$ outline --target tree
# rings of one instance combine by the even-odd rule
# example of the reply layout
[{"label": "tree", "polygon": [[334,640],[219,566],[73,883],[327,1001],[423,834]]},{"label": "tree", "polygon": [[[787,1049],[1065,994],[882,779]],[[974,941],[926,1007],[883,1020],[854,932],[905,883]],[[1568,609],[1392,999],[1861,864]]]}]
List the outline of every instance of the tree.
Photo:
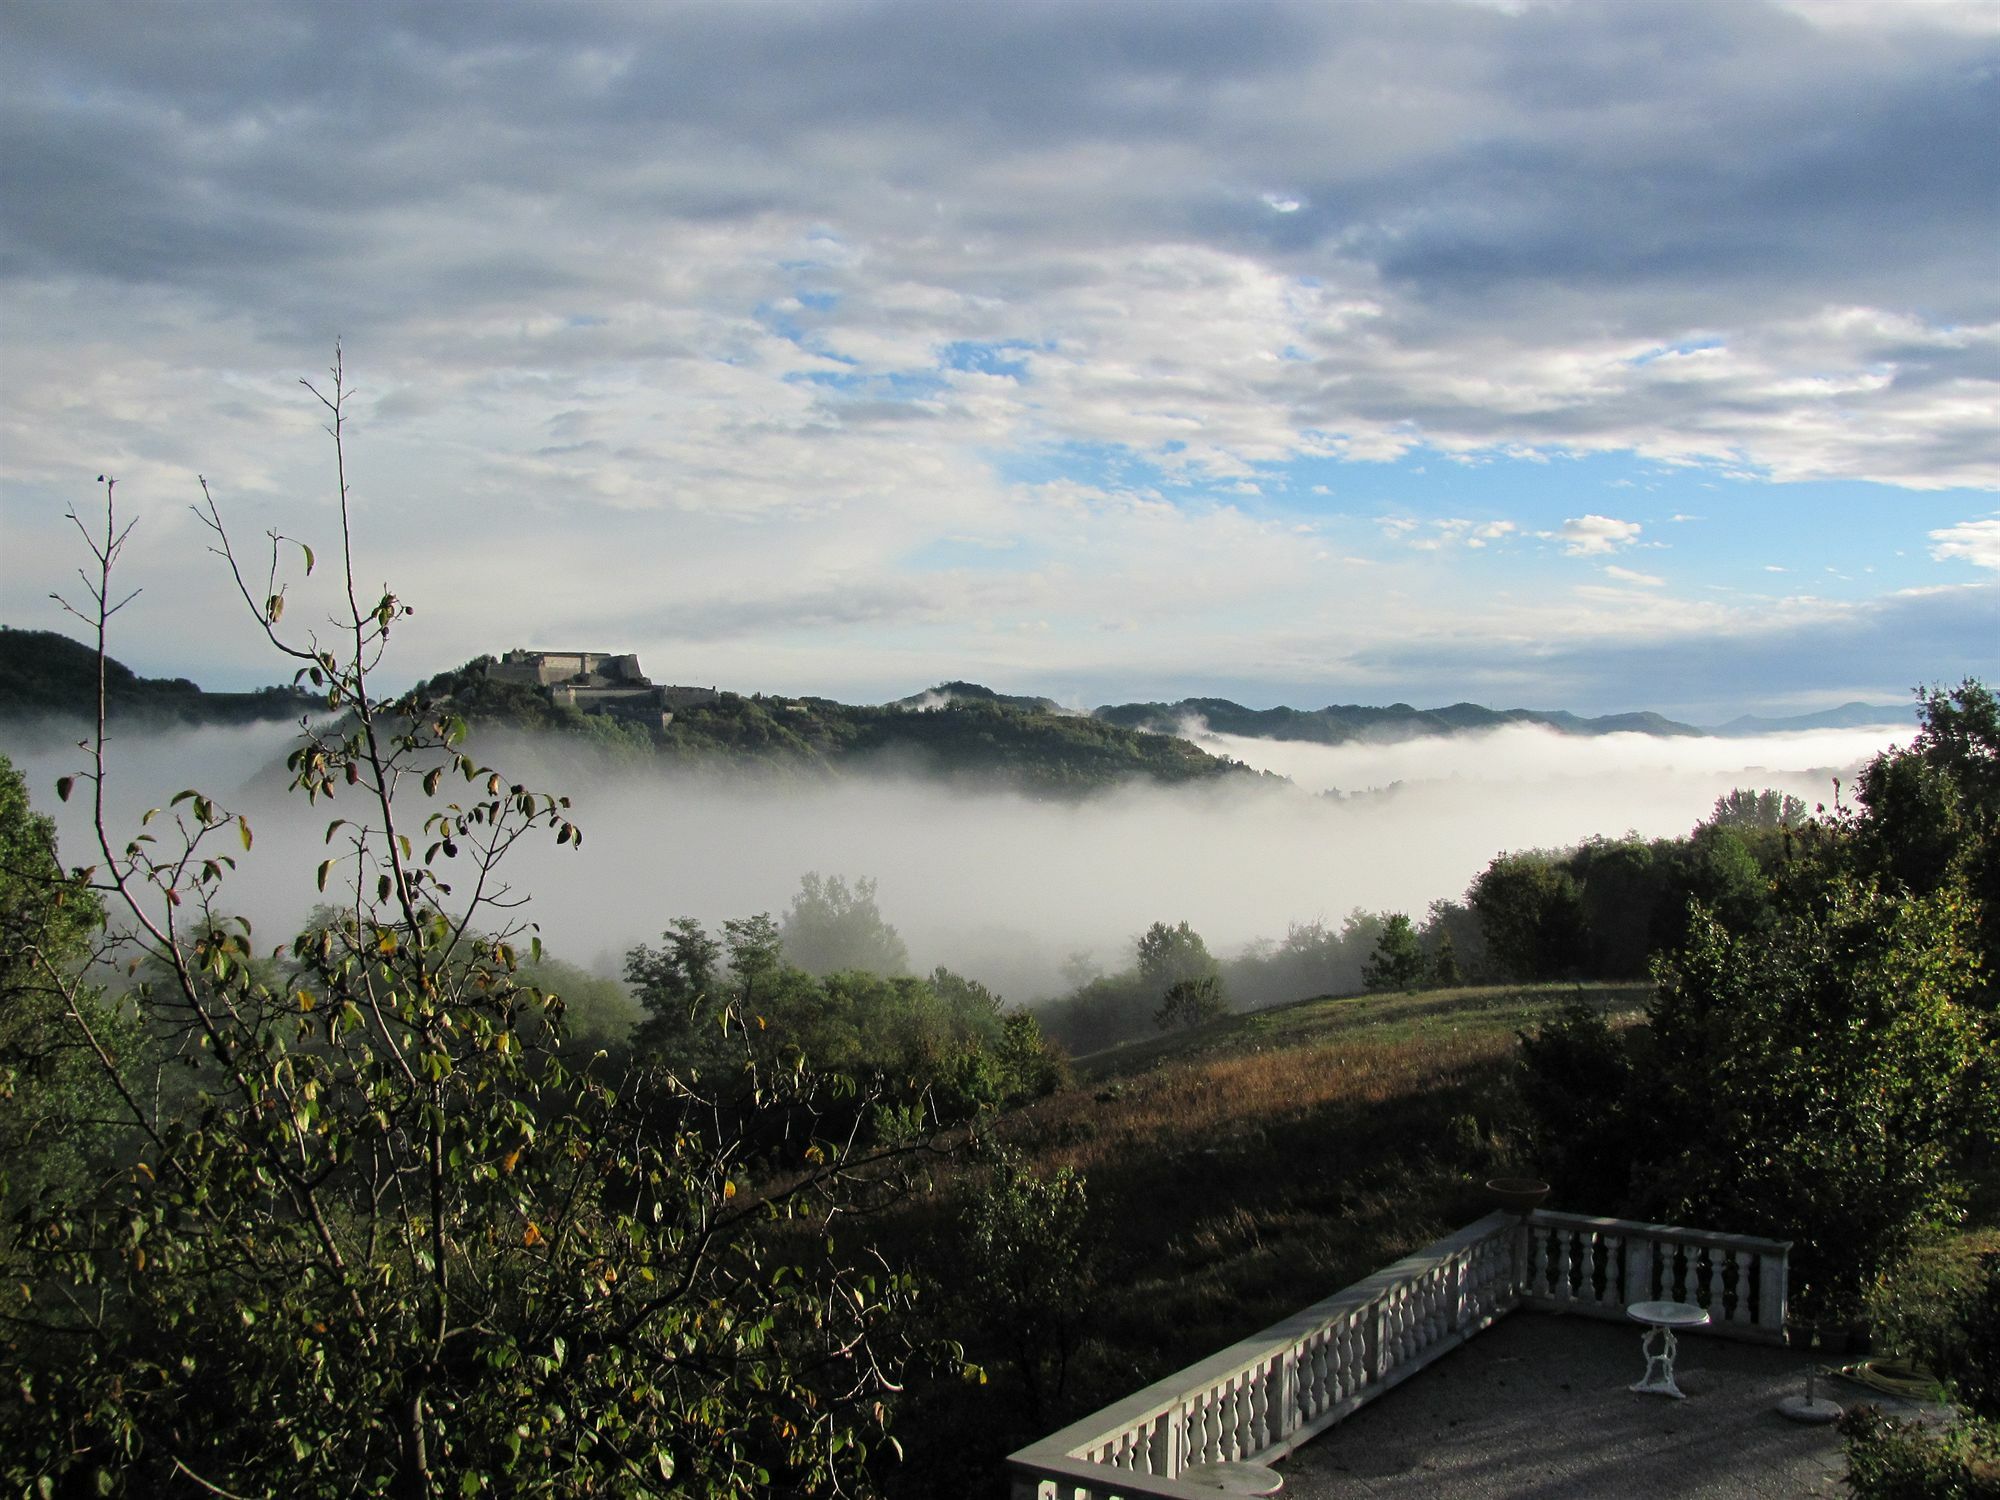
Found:
[{"label": "tree", "polygon": [[1370,990],[1413,989],[1424,977],[1427,965],[1421,943],[1409,916],[1399,912],[1388,914],[1373,954],[1363,971],[1364,982]]},{"label": "tree", "polygon": [[821,976],[843,970],[859,970],[886,976],[908,973],[908,950],[894,927],[883,919],[876,901],[876,881],[862,876],[850,886],[842,876],[803,875],[800,889],[779,928],[787,959],[811,975]]},{"label": "tree", "polygon": [[624,976],[646,1016],[632,1036],[639,1056],[686,1068],[710,1061],[727,1025],[725,998],[718,987],[716,969],[723,950],[691,916],[675,919],[663,934],[661,949],[639,944],[626,954]]},{"label": "tree", "polygon": [[1227,1008],[1218,965],[1199,936],[1184,919],[1173,926],[1157,921],[1136,940],[1135,947],[1140,981],[1147,993],[1159,997],[1159,1006],[1154,1015],[1155,1024],[1164,1029],[1177,1023],[1196,1025],[1224,1014]]},{"label": "tree", "polygon": [[1708,822],[1709,826],[1742,829],[1780,829],[1797,828],[1804,824],[1808,811],[1803,800],[1792,794],[1770,789],[1759,791],[1738,788],[1717,799]]},{"label": "tree", "polygon": [[1429,977],[1434,987],[1445,988],[1459,986],[1465,982],[1463,972],[1458,962],[1456,945],[1449,929],[1440,931],[1435,950],[1429,961]]},{"label": "tree", "polygon": [[1018,1374],[1031,1421],[1039,1425],[1063,1400],[1069,1371],[1086,1329],[1095,1294],[1097,1235],[1090,1224],[1085,1179],[1066,1166],[1045,1177],[1034,1172],[1015,1155],[1002,1149],[987,1181],[972,1194],[959,1215],[958,1236],[967,1273],[960,1282],[960,1296],[982,1341],[997,1349]]},{"label": "tree", "polygon": [[5,754],[0,754],[0,1206],[12,1211],[55,1189],[83,1190],[89,1173],[101,1169],[116,1138],[97,1125],[116,1101],[84,1039],[85,1031],[123,1049],[129,1038],[130,1024],[76,977],[93,954],[93,937],[103,911],[92,895],[63,879],[52,820],[32,811],[24,781]]},{"label": "tree", "polygon": [[1976,903],[1976,943],[1982,959],[1982,1007],[2000,1013],[2000,701],[1982,682],[1970,678],[1953,690],[1929,689],[1920,695],[1920,729],[1911,746],[1878,755],[1861,773],[1858,790],[1863,813],[1852,829],[1856,858],[1866,867],[1915,892],[1928,893],[1956,884]]},{"label": "tree", "polygon": [[1473,884],[1467,899],[1478,915],[1487,947],[1495,963],[1513,979],[1540,982],[1565,977],[1577,968],[1583,956],[1584,921],[1580,891],[1573,875],[1553,856],[1541,853],[1496,856]]},{"label": "tree", "polygon": [[1477,913],[1467,903],[1441,899],[1431,902],[1422,930],[1426,945],[1438,956],[1449,946],[1457,977],[1440,983],[1479,983],[1489,968],[1484,937]]},{"label": "tree", "polygon": [[1954,897],[1896,897],[1873,882],[1840,871],[1764,933],[1744,937],[1698,908],[1687,943],[1661,967],[1661,991],[1649,1011],[1650,1061],[1636,1109],[1657,1144],[1634,1178],[1654,1213],[1681,1221],[1721,1223],[1795,1240],[1794,1263],[1809,1296],[1825,1307],[1852,1312],[1864,1287],[1926,1228],[1949,1220],[1958,1202],[1953,1157],[1966,1136],[1995,1128],[1994,1102],[1978,1071],[1986,1039],[1968,1003],[1975,975],[1965,902]]},{"label": "tree", "polygon": [[[53,955],[35,954],[36,980],[58,996],[62,1034],[83,1043],[120,1112],[121,1168],[109,1181],[41,1203],[6,1249],[9,1299],[0,1313],[0,1480],[26,1493],[374,1495],[823,1493],[855,1482],[899,1365],[893,1323],[911,1293],[901,1277],[841,1256],[834,1240],[855,1195],[893,1190],[894,1152],[863,1159],[818,1129],[828,1084],[806,1068],[755,1071],[732,1109],[668,1070],[605,1078],[565,1048],[562,1008],[521,978],[539,943],[503,880],[506,855],[526,837],[580,844],[566,799],[514,782],[469,754],[460,723],[418,694],[378,699],[372,673],[409,609],[394,594],[358,595],[349,552],[336,552],[335,636],[291,636],[281,624],[288,590],[314,571],[311,549],[274,535],[268,567],[248,574],[204,485],[203,519],[247,606],[332,715],[307,728],[288,764],[306,803],[335,802],[320,883],[344,894],[337,918],[312,924],[281,949],[281,984],[253,956],[250,928],[220,903],[249,824],[194,788],[148,816],[150,843],[111,832],[102,702],[85,769],[57,790],[84,790],[96,832],[95,864],[75,877],[36,876],[54,899],[106,902],[133,934],[127,952],[159,976],[132,996],[151,1046],[120,1055],[88,1024],[83,981]],[[102,647],[117,601],[112,575],[126,543],[108,484],[86,614]],[[350,534],[339,364],[328,395],[342,538]]]},{"label": "tree", "polygon": [[1217,1019],[1228,1012],[1218,975],[1205,976],[1177,980],[1168,986],[1154,1015],[1154,1024],[1161,1030],[1169,1029],[1177,1024],[1192,1027]]}]

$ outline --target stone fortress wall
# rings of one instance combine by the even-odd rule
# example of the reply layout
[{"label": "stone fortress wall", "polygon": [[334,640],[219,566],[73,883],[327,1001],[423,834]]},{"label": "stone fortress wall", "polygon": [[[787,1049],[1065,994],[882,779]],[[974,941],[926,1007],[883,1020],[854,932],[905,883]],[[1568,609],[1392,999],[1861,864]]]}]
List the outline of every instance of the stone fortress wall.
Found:
[{"label": "stone fortress wall", "polygon": [[516,648],[506,652],[488,671],[493,680],[537,687],[545,692],[553,703],[589,712],[649,706],[659,710],[662,727],[671,722],[673,710],[717,701],[718,689],[654,684],[643,672],[636,654],[574,651],[541,651]]}]

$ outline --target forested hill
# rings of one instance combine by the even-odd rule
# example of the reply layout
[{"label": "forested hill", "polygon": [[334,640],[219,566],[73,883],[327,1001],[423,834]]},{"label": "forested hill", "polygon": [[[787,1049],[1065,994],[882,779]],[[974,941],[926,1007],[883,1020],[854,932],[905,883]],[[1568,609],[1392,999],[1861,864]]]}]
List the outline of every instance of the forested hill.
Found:
[{"label": "forested hill", "polygon": [[[94,719],[97,700],[97,659],[93,649],[55,632],[0,626],[0,719],[18,720],[37,717]],[[280,685],[249,692],[205,692],[189,679],[145,678],[115,660],[106,660],[105,684],[108,715],[114,719],[174,725],[243,724],[266,719],[292,719],[324,707],[322,700]]]},{"label": "forested hill", "polygon": [[1080,795],[1134,779],[1170,784],[1260,774],[1173,736],[1145,733],[1056,708],[1049,700],[1004,697],[969,683],[949,683],[897,704],[849,705],[822,698],[722,692],[712,702],[678,706],[664,727],[655,713],[589,714],[551,703],[538,688],[491,679],[484,657],[423,684],[427,693],[451,700],[471,724],[535,730],[564,730],[589,737],[614,754],[692,764],[725,764],[783,775],[822,775],[874,768],[909,769],[1054,796]]},{"label": "forested hill", "polygon": [[1175,734],[1191,719],[1201,719],[1213,733],[1334,744],[1360,739],[1400,739],[1492,728],[1512,724],[1542,725],[1568,734],[1599,735],[1624,732],[1666,736],[1700,735],[1706,731],[1647,712],[1584,718],[1567,712],[1520,709],[1496,710],[1465,702],[1426,711],[1401,702],[1386,706],[1332,705],[1312,711],[1281,707],[1264,710],[1251,709],[1226,699],[1190,698],[1171,704],[1152,702],[1099,707],[1094,714],[1098,719],[1128,728]]}]

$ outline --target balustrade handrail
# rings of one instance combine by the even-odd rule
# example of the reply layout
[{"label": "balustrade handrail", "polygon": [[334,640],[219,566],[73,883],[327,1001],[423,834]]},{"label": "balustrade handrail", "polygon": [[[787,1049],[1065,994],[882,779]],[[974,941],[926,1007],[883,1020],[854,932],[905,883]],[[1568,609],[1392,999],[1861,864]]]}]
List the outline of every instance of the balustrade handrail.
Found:
[{"label": "balustrade handrail", "polygon": [[1054,1450],[1069,1455],[1088,1449],[1100,1435],[1163,1415],[1183,1401],[1187,1394],[1257,1368],[1341,1316],[1359,1310],[1380,1299],[1389,1288],[1418,1269],[1426,1269],[1496,1230],[1508,1228],[1514,1216],[1496,1212],[1299,1312],[1103,1408],[1022,1451]]},{"label": "balustrade handrail", "polygon": [[1768,1238],[1586,1215],[1537,1208],[1529,1216],[1530,1224],[1610,1230],[1629,1237],[1636,1235],[1716,1248],[1739,1249],[1763,1252],[1789,1252],[1795,1242]]}]

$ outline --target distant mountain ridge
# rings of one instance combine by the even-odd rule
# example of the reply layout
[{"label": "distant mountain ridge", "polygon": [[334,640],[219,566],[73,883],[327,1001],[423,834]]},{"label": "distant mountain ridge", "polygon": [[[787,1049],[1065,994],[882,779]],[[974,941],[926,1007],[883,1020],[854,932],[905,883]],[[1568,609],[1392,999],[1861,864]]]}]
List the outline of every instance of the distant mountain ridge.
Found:
[{"label": "distant mountain ridge", "polygon": [[1809,714],[1778,718],[1743,715],[1706,731],[1716,736],[1733,737],[1819,728],[1857,728],[1896,724],[1918,724],[1920,717],[1915,701],[1898,705],[1875,705],[1854,701],[1835,708]]},{"label": "distant mountain ridge", "polygon": [[1358,740],[1394,740],[1486,730],[1514,724],[1535,724],[1572,735],[1593,736],[1615,733],[1640,733],[1658,736],[1700,736],[1707,731],[1647,711],[1587,718],[1566,712],[1522,709],[1493,710],[1466,701],[1427,711],[1399,702],[1384,707],[1333,705],[1311,711],[1280,707],[1258,711],[1225,699],[1191,698],[1172,703],[1135,703],[1098,707],[1093,716],[1129,728],[1176,735],[1189,720],[1200,720],[1211,733],[1336,745]]},{"label": "distant mountain ridge", "polygon": [[[1257,709],[1216,697],[1101,706],[1086,713],[1038,696],[1004,694],[969,680],[952,680],[882,705],[845,705],[829,699],[720,692],[709,705],[685,705],[664,724],[561,707],[533,688],[487,677],[488,657],[430,679],[429,690],[457,701],[470,720],[523,729],[576,732],[619,740],[630,751],[676,759],[707,758],[822,771],[881,753],[910,755],[949,773],[989,776],[1039,790],[1078,791],[1132,777],[1174,782],[1243,772],[1242,765],[1220,759],[1181,738],[1191,720],[1215,734],[1334,745],[1359,741],[1386,742],[1531,724],[1568,735],[1741,736],[1802,730],[1915,723],[1915,706],[1857,703],[1790,717],[1746,715],[1707,729],[1646,712],[1587,717],[1560,710],[1493,709],[1465,701],[1427,710],[1405,703]],[[0,719],[91,716],[95,711],[96,667],[92,649],[55,632],[0,627]],[[209,693],[188,679],[144,679],[113,660],[107,666],[107,698],[114,717],[166,724],[238,724],[323,711],[315,696],[282,686],[245,693]]]}]

